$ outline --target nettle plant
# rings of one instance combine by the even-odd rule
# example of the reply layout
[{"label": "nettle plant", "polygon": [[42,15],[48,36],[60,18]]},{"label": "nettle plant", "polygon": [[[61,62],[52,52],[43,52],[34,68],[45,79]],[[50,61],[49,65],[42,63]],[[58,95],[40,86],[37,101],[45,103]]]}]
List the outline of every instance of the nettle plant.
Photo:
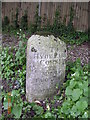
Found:
[{"label": "nettle plant", "polygon": [[11,76],[13,79],[14,70],[13,72],[14,65],[13,58],[13,54],[11,54],[13,53],[9,54],[9,48],[7,47],[5,48],[3,48],[1,54],[0,53],[1,61],[1,67],[2,65],[0,74],[2,79],[6,79],[6,80],[10,79]]},{"label": "nettle plant", "polygon": [[[10,91],[11,95],[11,103],[10,101],[11,107],[11,115],[15,117],[13,118],[20,118],[22,111],[23,103],[22,99],[22,95],[26,94],[25,93],[25,88],[24,84],[25,85],[26,69],[26,52],[25,54],[26,47],[26,43],[25,43],[26,41],[25,34],[22,34],[21,29],[20,32],[18,34],[20,40],[18,48],[14,48],[14,47],[11,49],[7,47],[2,49],[2,51],[0,55],[1,57],[1,62],[2,68],[0,72],[0,74],[2,78],[2,82],[6,82],[10,90],[11,88],[14,90]],[[9,90],[3,90],[2,94],[4,99],[3,103],[4,105],[4,110],[8,110],[8,92],[5,92]],[[2,86],[2,89],[6,87],[4,86]],[[14,50],[14,54],[13,52]],[[8,89],[7,87],[6,89]]]},{"label": "nettle plant", "polygon": [[[12,93],[11,91],[8,95],[8,93],[4,93],[4,100],[3,104],[4,106],[4,110],[8,110],[8,114],[12,114],[10,115],[15,118],[20,118],[22,111],[23,106],[23,102],[20,95],[20,91],[18,90],[12,90]],[[10,94],[10,95],[9,96],[9,94]],[[11,108],[11,109],[10,110],[10,108]]]},{"label": "nettle plant", "polygon": [[22,86],[25,79],[26,71],[26,42],[25,33],[24,35],[20,29],[20,32],[18,33],[19,39],[20,39],[18,48],[14,48],[14,47],[10,49],[11,48],[7,47],[3,48],[1,54],[0,53],[1,59],[1,65],[2,65],[0,73],[2,79],[6,80],[6,81],[10,80],[10,79],[15,81],[18,80],[21,86]]},{"label": "nettle plant", "polygon": [[20,25],[21,29],[26,30],[28,29],[28,17],[27,12],[26,10],[24,14],[21,18],[21,21]]},{"label": "nettle plant", "polygon": [[67,118],[88,118],[88,72],[86,68],[88,67],[86,67],[82,68],[80,62],[80,60],[78,59],[75,64],[74,67],[71,68],[71,74],[69,73],[67,77],[68,77],[68,81],[66,82],[65,99],[63,103],[61,108],[58,108],[58,109],[60,116],[60,117]]}]

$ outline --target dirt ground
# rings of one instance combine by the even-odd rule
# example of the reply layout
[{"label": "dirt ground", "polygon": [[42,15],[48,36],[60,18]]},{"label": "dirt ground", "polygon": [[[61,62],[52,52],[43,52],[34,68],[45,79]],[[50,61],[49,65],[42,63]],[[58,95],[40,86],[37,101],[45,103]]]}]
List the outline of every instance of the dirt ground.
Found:
[{"label": "dirt ground", "polygon": [[67,50],[68,48],[67,53],[67,61],[74,61],[78,58],[82,59],[81,60],[81,64],[83,64],[81,65],[88,64],[89,60],[89,58],[90,50],[89,52],[90,44],[89,42],[85,42],[80,45],[79,46],[75,45],[71,46],[72,45],[67,45]]}]

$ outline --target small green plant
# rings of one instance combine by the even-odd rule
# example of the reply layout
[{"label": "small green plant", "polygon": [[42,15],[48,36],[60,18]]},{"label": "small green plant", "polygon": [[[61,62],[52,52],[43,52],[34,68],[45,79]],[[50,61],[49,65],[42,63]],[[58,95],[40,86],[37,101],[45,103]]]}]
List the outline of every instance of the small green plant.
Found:
[{"label": "small green plant", "polygon": [[52,32],[53,27],[54,26],[50,25],[50,20],[48,18],[47,21],[46,27],[45,29],[44,27],[45,31]]},{"label": "small green plant", "polygon": [[88,41],[89,40],[88,37],[88,33],[83,32],[79,32],[75,31],[75,32],[72,33],[74,34],[70,33],[68,35],[64,33],[62,36],[59,36],[61,40],[62,39],[65,43],[73,45],[74,44],[79,45],[83,43],[84,42]]},{"label": "small green plant", "polygon": [[21,18],[20,27],[22,30],[27,30],[28,28],[28,18],[27,11],[26,10],[24,14]]},{"label": "small green plant", "polygon": [[53,31],[56,35],[59,34],[60,34],[61,28],[60,15],[60,13],[58,9],[56,9],[55,14],[53,25]]},{"label": "small green plant", "polygon": [[[5,82],[9,88],[7,88],[4,90],[5,86],[2,86],[3,90],[3,93],[4,93],[5,90],[5,94],[3,94],[3,95],[4,99],[4,103],[3,101],[4,106],[4,110],[7,110],[8,100],[7,101],[8,97],[8,92],[7,94],[8,89],[12,92],[11,93],[11,109],[12,107],[11,113],[11,117],[13,116],[15,118],[20,118],[22,112],[23,102],[21,98],[21,96],[25,94],[25,85],[26,69],[26,57],[25,52],[26,48],[26,44],[25,41],[26,43],[25,33],[24,35],[20,29],[20,33],[18,33],[19,39],[20,39],[19,46],[18,48],[14,48],[10,49],[7,47],[2,49],[2,51],[0,55],[2,68],[0,71],[0,74],[2,78],[3,82]],[[11,91],[12,90],[10,89],[15,89],[13,90]],[[14,51],[14,56],[13,54]],[[24,44],[25,42],[25,46]]]},{"label": "small green plant", "polygon": [[38,6],[37,4],[36,12],[34,17],[35,21],[35,24],[36,30],[40,30],[41,28],[41,16],[38,15],[39,4]]},{"label": "small green plant", "polygon": [[9,20],[8,16],[5,16],[4,18],[3,25],[6,26],[9,24]]},{"label": "small green plant", "polygon": [[60,26],[60,13],[58,9],[56,9],[55,14],[54,21],[53,25],[55,25],[53,26],[57,28],[58,26],[59,24]]},{"label": "small green plant", "polygon": [[3,22],[2,23],[2,27],[3,29],[1,30],[4,30],[8,28],[9,26],[9,22],[10,24],[8,16],[5,16]]},{"label": "small green plant", "polygon": [[36,24],[30,22],[29,29],[28,29],[31,34],[35,33],[37,29],[36,26]]},{"label": "small green plant", "polygon": [[30,23],[29,28],[29,32],[30,30],[31,34],[35,33],[36,31],[40,31],[41,29],[41,16],[38,15],[39,4],[38,6],[37,4],[36,11],[34,17],[34,23]]},{"label": "small green plant", "polygon": [[64,118],[88,118],[88,71],[85,70],[81,67],[80,60],[78,59],[75,64],[74,67],[71,68],[71,73],[67,75],[68,81],[66,83],[65,98],[64,102],[63,102],[61,107],[62,108],[58,107],[58,111],[61,117]]},{"label": "small green plant", "polygon": [[42,18],[43,22],[44,26],[47,19],[46,14],[44,12],[44,17]]},{"label": "small green plant", "polygon": [[1,69],[1,73],[0,74],[2,79],[4,79],[9,80],[11,76],[12,77],[13,77],[14,71],[13,72],[14,67],[13,56],[12,52],[10,55],[9,52],[9,48],[7,47],[2,49],[2,53],[0,54],[1,60],[1,67],[2,65]]},{"label": "small green plant", "polygon": [[69,32],[73,32],[74,30],[73,24],[74,14],[74,10],[72,6],[70,9],[70,18],[67,28],[68,33]]},{"label": "small green plant", "polygon": [[[18,90],[11,90],[13,91],[9,94],[11,94],[9,97],[8,93],[5,93],[4,96],[4,100],[3,104],[4,106],[4,110],[8,110],[8,107],[11,107],[11,112],[10,110],[11,113],[9,114],[15,115],[12,117],[16,118],[20,118],[21,114],[22,114],[23,102],[20,95],[20,91]],[[7,100],[10,99],[10,101]]]},{"label": "small green plant", "polygon": [[19,28],[18,18],[19,14],[18,9],[16,9],[15,20],[13,21],[14,27],[15,29]]}]

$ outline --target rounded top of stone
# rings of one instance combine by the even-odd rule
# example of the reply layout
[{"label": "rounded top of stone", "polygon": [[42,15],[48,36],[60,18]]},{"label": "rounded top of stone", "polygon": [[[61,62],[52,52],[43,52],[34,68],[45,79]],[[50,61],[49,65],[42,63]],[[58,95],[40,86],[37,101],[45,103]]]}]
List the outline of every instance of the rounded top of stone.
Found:
[{"label": "rounded top of stone", "polygon": [[[32,42],[30,41],[34,42],[35,40],[36,44],[38,40],[41,41],[51,40],[53,42],[59,43],[58,42],[60,43],[58,44],[62,44],[66,46],[65,42],[61,40],[57,37],[53,36],[55,35],[50,35],[46,36],[35,34],[37,35],[33,35],[29,38],[28,42]],[[48,42],[49,42],[49,41],[48,41]]]}]

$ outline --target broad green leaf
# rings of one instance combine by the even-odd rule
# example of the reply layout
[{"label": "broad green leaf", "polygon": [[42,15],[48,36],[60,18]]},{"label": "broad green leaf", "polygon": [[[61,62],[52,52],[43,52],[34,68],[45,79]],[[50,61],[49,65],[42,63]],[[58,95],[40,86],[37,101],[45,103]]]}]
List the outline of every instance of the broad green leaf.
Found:
[{"label": "broad green leaf", "polygon": [[8,108],[8,101],[4,101],[3,103],[4,107],[4,110],[7,110]]},{"label": "broad green leaf", "polygon": [[72,104],[71,105],[72,102],[67,100],[63,102],[61,110],[62,113],[69,114],[70,112],[70,108]]},{"label": "broad green leaf", "polygon": [[36,113],[38,115],[42,114],[43,112],[43,107],[37,106],[39,105],[35,105],[34,104],[33,109]]},{"label": "broad green leaf", "polygon": [[79,98],[82,93],[83,92],[79,89],[74,89],[72,92],[72,100],[75,101],[79,99]]},{"label": "broad green leaf", "polygon": [[12,90],[11,96],[16,96],[19,92],[20,91],[14,90]]},{"label": "broad green leaf", "polygon": [[64,106],[61,108],[61,112],[67,114],[71,113],[70,112],[70,108],[68,106]]},{"label": "broad green leaf", "polygon": [[23,38],[25,38],[25,34],[23,34]]},{"label": "broad green leaf", "polygon": [[76,106],[77,105],[74,105],[71,110],[72,111],[70,111],[72,116],[76,117],[80,114],[80,110],[79,112]]},{"label": "broad green leaf", "polygon": [[77,83],[79,84],[78,85],[80,89],[83,89],[83,85],[82,81]]},{"label": "broad green leaf", "polygon": [[88,97],[81,97],[80,100],[80,101],[84,102],[82,101],[86,101],[88,104]]},{"label": "broad green leaf", "polygon": [[78,69],[75,73],[75,79],[78,80],[79,80],[80,75]]},{"label": "broad green leaf", "polygon": [[65,93],[67,96],[70,95],[72,95],[72,89],[69,87],[67,87]]},{"label": "broad green leaf", "polygon": [[84,86],[85,87],[83,88],[88,87],[88,81],[83,81]]},{"label": "broad green leaf", "polygon": [[52,116],[51,112],[46,112],[45,114],[45,118],[51,118]]},{"label": "broad green leaf", "polygon": [[88,97],[88,87],[85,87],[84,90],[84,96]]},{"label": "broad green leaf", "polygon": [[69,84],[70,88],[74,88],[76,84],[76,81],[75,80],[71,80],[70,82],[70,86]]},{"label": "broad green leaf", "polygon": [[86,80],[88,79],[88,76],[86,76],[82,77]]},{"label": "broad green leaf", "polygon": [[21,49],[22,45],[22,41],[19,41],[19,46]]},{"label": "broad green leaf", "polygon": [[22,111],[22,106],[19,106],[15,105],[12,110],[12,112],[15,116],[15,118],[20,118]]},{"label": "broad green leaf", "polygon": [[84,112],[84,115],[83,113],[82,118],[88,118],[88,112]]},{"label": "broad green leaf", "polygon": [[81,112],[85,110],[84,109],[88,107],[88,103],[85,101],[78,101],[76,104],[77,109]]}]

